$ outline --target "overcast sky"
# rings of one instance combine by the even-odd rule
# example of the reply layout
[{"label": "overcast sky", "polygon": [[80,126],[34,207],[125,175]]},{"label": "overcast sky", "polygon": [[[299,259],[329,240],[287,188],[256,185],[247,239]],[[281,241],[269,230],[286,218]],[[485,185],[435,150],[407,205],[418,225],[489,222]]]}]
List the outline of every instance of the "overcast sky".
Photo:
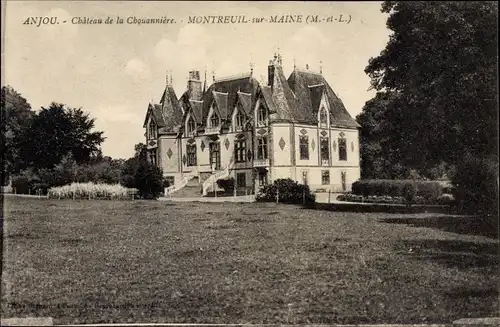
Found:
[{"label": "overcast sky", "polygon": [[[386,28],[386,15],[380,12],[380,2],[310,3],[300,2],[197,2],[70,1],[66,2],[8,0],[6,7],[3,84],[10,85],[24,96],[35,110],[54,101],[74,107],[81,107],[96,118],[96,128],[104,131],[107,138],[102,147],[104,154],[117,158],[127,158],[133,155],[135,143],[144,142],[143,122],[149,100],[158,102],[165,85],[165,72],[172,69],[174,86],[178,97],[185,90],[189,69],[200,69],[202,78],[206,67],[208,80],[212,81],[212,71],[219,77],[249,72],[252,61],[256,79],[267,80],[267,65],[278,46],[282,55],[284,70],[287,78],[293,69],[294,57],[298,68],[304,69],[307,63],[310,70],[319,71],[321,60],[324,75],[353,117],[360,112],[365,102],[375,94],[369,90],[369,80],[364,71],[370,57],[377,56],[388,41],[389,32]],[[187,24],[188,17],[194,15],[245,15],[249,17],[268,17],[274,15],[298,15],[296,14],[330,16],[351,16],[350,24],[336,22],[316,24],[297,23],[287,24]],[[71,25],[71,17],[108,17],[160,18],[164,16],[175,19],[177,24],[136,25],[132,24],[90,25]],[[39,27],[23,24],[27,17],[55,16],[68,23]]]}]

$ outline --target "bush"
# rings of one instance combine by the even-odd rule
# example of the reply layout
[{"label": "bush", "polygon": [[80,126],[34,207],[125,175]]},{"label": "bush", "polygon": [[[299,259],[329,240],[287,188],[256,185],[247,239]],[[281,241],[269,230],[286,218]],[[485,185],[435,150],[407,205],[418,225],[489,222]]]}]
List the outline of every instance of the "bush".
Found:
[{"label": "bush", "polygon": [[231,178],[221,179],[216,181],[218,187],[224,189],[224,190],[226,193],[233,192],[234,190],[235,181],[234,178],[230,177]]},{"label": "bush", "polygon": [[160,168],[150,163],[145,160],[141,160],[134,175],[134,186],[138,191],[139,196],[144,199],[156,199],[163,193],[164,189],[164,185],[163,174]]},{"label": "bush", "polygon": [[[492,215],[494,218],[498,213],[498,163],[492,159],[482,159],[466,156],[462,162],[458,165],[455,173],[451,180],[454,187],[454,195],[461,209],[467,213]],[[492,223],[498,224],[497,220]]]},{"label": "bush", "polygon": [[407,183],[409,184],[405,184],[403,188],[403,196],[407,205],[411,205],[416,202],[418,203],[416,200],[416,193],[417,195],[416,185],[412,183]]},{"label": "bush", "polygon": [[48,193],[49,197],[64,199],[75,198],[82,199],[80,198],[89,199],[130,199],[135,192],[135,190],[126,188],[119,184],[95,184],[91,182],[89,183],[74,183],[67,185],[49,188]]},{"label": "bush", "polygon": [[256,200],[262,202],[269,202],[276,201],[276,196],[278,192],[279,201],[280,203],[297,204],[309,204],[315,202],[315,194],[311,192],[308,185],[299,184],[295,181],[291,179],[277,179],[271,184],[265,185],[259,192],[256,197]]},{"label": "bush", "polygon": [[411,187],[407,185],[413,185],[414,191],[414,196],[418,196],[423,198],[423,202],[430,204],[436,202],[438,198],[443,192],[444,187],[440,182],[434,181],[428,181],[420,180],[416,181],[412,180],[360,180],[352,183],[352,194],[361,195],[367,198],[370,196],[381,196],[404,197],[405,193],[410,191]]}]

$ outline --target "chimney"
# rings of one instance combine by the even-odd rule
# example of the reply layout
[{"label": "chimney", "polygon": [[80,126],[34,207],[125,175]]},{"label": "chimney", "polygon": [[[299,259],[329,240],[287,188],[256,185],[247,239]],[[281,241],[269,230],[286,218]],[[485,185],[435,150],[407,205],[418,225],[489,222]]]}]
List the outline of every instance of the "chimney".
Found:
[{"label": "chimney", "polygon": [[275,66],[273,61],[271,60],[269,61],[268,72],[268,86],[271,86],[272,88],[273,84],[275,71]]},{"label": "chimney", "polygon": [[275,74],[275,70],[277,66],[281,66],[281,58],[275,53],[273,58],[274,59],[269,61],[268,72],[268,86],[273,87],[273,83]]},{"label": "chimney", "polygon": [[200,79],[200,72],[197,70],[191,70],[193,71],[189,71],[188,86],[188,91],[190,95],[190,98],[194,100],[200,101],[202,97],[202,83]]}]

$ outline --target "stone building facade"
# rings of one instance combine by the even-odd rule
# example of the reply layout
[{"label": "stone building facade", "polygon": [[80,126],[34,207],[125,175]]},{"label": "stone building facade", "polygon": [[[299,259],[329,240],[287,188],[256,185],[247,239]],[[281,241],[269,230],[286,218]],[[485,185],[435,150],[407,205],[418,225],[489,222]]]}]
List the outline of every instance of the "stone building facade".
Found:
[{"label": "stone building facade", "polygon": [[190,71],[186,90],[178,99],[173,89],[171,78],[167,78],[167,83],[159,104],[149,103],[144,124],[146,131],[146,142],[150,160],[162,168],[165,176],[174,186],[188,178],[196,177],[201,185],[214,174],[219,178],[234,177],[238,189],[245,189],[252,193],[264,184],[280,178],[290,178],[302,183],[306,183],[314,190],[322,189],[326,191],[341,192],[349,191],[352,183],[360,178],[359,126],[350,115],[321,73],[295,69],[287,79],[284,74],[280,56],[276,54],[268,65],[268,83],[259,83],[253,76],[253,72],[221,79],[215,79],[207,89],[207,82],[201,80],[199,71]]}]

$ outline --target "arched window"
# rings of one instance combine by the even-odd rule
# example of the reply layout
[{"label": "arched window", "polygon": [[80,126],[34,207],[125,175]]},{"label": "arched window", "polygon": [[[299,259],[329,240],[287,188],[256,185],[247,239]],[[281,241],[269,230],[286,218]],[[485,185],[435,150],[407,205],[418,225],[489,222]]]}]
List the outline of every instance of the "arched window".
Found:
[{"label": "arched window", "polygon": [[323,106],[320,111],[320,125],[323,126],[327,126],[328,122],[327,113],[326,109]]},{"label": "arched window", "polygon": [[267,117],[267,111],[265,107],[261,105],[258,110],[257,113],[257,123],[259,126],[263,126],[266,125]]},{"label": "arched window", "polygon": [[149,138],[151,139],[156,138],[156,136],[157,130],[156,125],[154,121],[151,121],[149,125],[149,129],[148,134],[149,132]]},{"label": "arched window", "polygon": [[219,124],[219,118],[215,112],[213,113],[212,114],[210,122],[211,122],[211,127],[217,127]]},{"label": "arched window", "polygon": [[235,129],[238,130],[242,130],[245,118],[244,114],[239,110],[238,110],[235,116]]}]

